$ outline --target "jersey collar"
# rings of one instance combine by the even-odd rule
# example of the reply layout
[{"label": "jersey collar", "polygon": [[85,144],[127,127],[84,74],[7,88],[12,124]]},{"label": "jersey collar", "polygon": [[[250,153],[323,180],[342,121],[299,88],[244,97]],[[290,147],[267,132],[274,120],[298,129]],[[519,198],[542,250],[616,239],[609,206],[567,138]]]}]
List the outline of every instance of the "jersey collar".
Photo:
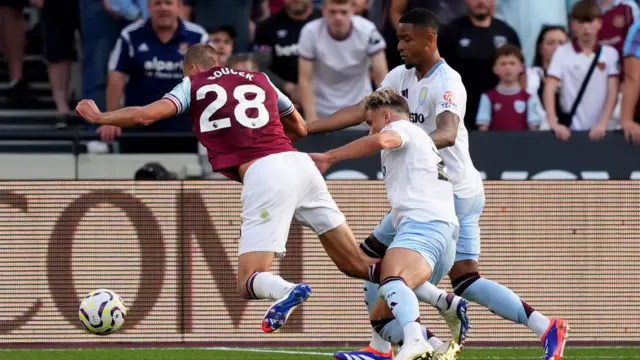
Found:
[{"label": "jersey collar", "polygon": [[[422,79],[420,79],[420,80],[429,78],[439,67],[447,63],[445,61],[442,57],[438,62],[437,62],[430,68]],[[417,75],[417,68],[416,70],[414,66],[414,70],[416,73]]]}]

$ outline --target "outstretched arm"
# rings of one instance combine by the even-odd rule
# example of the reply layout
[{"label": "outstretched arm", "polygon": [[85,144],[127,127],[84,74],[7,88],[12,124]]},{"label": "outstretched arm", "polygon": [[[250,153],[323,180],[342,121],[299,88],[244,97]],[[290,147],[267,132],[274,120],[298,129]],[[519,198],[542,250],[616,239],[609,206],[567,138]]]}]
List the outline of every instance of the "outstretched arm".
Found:
[{"label": "outstretched arm", "polygon": [[332,165],[339,161],[360,158],[372,155],[384,149],[394,149],[402,146],[405,141],[399,132],[395,131],[383,131],[377,134],[370,135],[360,138],[346,145],[329,151],[324,153],[309,154],[315,162],[320,172],[324,174]]},{"label": "outstretched arm", "polygon": [[160,120],[172,117],[178,114],[178,110],[172,101],[166,99],[162,99],[146,106],[130,107],[126,107],[115,111],[103,112],[100,111],[93,100],[83,100],[76,106],[76,112],[90,123],[102,125],[111,125],[119,127],[129,127],[146,126]]},{"label": "outstretched arm", "polygon": [[336,112],[327,118],[322,120],[312,121],[307,124],[307,129],[309,134],[319,133],[323,133],[340,130],[353,126],[358,125],[365,121],[365,115],[366,111],[363,103],[361,102],[356,104],[342,109]]}]

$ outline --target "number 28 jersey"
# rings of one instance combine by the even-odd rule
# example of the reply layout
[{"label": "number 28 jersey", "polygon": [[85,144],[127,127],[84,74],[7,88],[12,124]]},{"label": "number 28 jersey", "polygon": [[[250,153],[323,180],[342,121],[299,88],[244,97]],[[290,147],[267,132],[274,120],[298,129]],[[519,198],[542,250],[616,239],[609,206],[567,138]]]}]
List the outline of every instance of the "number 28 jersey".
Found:
[{"label": "number 28 jersey", "polygon": [[291,114],[295,109],[290,100],[275,87],[264,73],[236,71],[225,67],[216,67],[210,70],[185,78],[170,92],[163,97],[173,102],[180,114],[188,111],[193,123],[193,129],[201,143],[207,150],[212,169],[236,181],[240,181],[237,169],[240,165],[272,154],[296,150],[285,133],[279,117]]}]

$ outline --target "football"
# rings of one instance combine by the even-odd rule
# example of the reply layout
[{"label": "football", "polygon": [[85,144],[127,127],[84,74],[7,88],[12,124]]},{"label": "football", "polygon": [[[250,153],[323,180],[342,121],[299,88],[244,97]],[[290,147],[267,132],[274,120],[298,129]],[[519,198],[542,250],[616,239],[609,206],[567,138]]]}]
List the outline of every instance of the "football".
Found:
[{"label": "football", "polygon": [[80,320],[86,329],[91,333],[97,335],[109,335],[119,330],[124,323],[127,311],[126,307],[119,295],[112,291],[104,289],[98,289],[88,294],[82,301],[79,308],[79,316]]}]

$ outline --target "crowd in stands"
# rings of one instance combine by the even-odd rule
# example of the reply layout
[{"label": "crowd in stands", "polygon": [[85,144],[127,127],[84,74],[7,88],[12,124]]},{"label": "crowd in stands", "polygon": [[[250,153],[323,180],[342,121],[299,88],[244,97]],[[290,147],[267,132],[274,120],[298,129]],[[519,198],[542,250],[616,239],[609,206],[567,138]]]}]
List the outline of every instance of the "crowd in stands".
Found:
[{"label": "crowd in stands", "polygon": [[[640,145],[640,12],[636,0],[32,0],[0,0],[0,47],[8,67],[10,86],[7,94],[11,100],[28,104],[30,87],[23,77],[25,38],[24,7],[29,6],[40,8],[43,38],[43,55],[47,62],[49,78],[61,128],[72,113],[69,103],[69,85],[72,62],[80,60],[82,97],[93,99],[102,110],[114,110],[122,106],[143,105],[158,99],[180,82],[182,75],[182,56],[190,45],[210,42],[230,68],[265,71],[276,86],[289,95],[308,121],[320,121],[341,108],[355,103],[379,85],[389,70],[404,63],[397,50],[396,28],[401,15],[414,8],[426,8],[437,14],[441,23],[438,46],[444,60],[460,73],[469,95],[464,123],[471,131],[553,131],[559,140],[568,140],[573,131],[588,131],[591,139],[597,142],[610,130],[622,129],[629,141]],[[192,125],[187,119],[177,117],[144,129],[129,130],[159,132],[188,131]],[[167,152],[167,141],[146,140],[118,150],[124,152]],[[123,131],[113,127],[102,127],[96,130],[105,144],[116,141]],[[171,151],[195,151],[197,145],[190,139],[171,141]],[[75,47],[76,33],[82,34],[79,49]]]}]

